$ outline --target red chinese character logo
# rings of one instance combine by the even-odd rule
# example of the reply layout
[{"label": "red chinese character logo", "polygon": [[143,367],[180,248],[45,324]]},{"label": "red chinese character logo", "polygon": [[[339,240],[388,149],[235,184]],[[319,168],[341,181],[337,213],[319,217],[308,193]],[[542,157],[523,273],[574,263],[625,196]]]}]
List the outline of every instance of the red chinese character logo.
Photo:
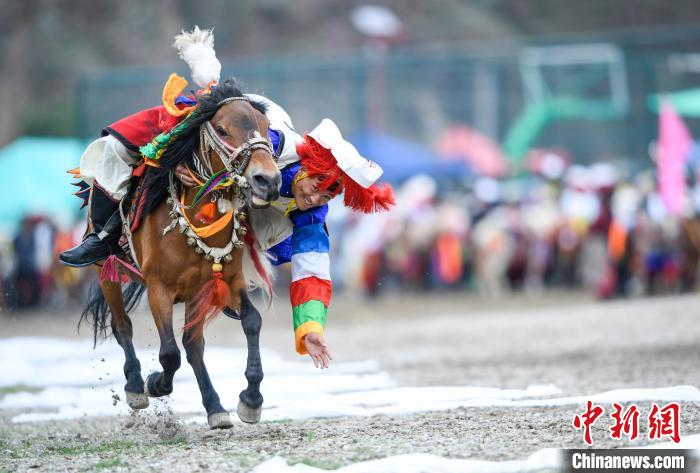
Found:
[{"label": "red chinese character logo", "polygon": [[634,440],[638,437],[639,429],[638,421],[639,417],[639,413],[637,405],[633,404],[623,412],[623,406],[617,403],[612,403],[615,410],[611,415],[615,423],[610,429],[612,439],[620,439],[623,433],[630,438],[628,440]]},{"label": "red chinese character logo", "polygon": [[595,423],[599,416],[603,414],[604,411],[602,407],[593,405],[591,401],[587,401],[587,405],[586,412],[575,416],[573,420],[573,427],[576,429],[584,428],[584,441],[590,446],[592,443],[590,428]]},{"label": "red chinese character logo", "polygon": [[676,443],[680,442],[680,407],[678,403],[672,402],[661,408],[653,402],[651,411],[648,417],[648,425],[649,429],[648,438],[651,440],[660,439],[664,436],[668,436]]}]

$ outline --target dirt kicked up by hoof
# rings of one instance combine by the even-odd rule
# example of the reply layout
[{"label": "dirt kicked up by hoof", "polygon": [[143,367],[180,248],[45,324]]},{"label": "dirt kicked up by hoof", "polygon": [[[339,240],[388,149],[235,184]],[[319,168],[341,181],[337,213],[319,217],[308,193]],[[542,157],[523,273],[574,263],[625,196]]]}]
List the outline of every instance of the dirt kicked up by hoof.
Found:
[{"label": "dirt kicked up by hoof", "polygon": [[134,393],[125,391],[127,405],[132,409],[137,410],[148,408],[149,404],[148,395],[145,393]]},{"label": "dirt kicked up by hoof", "polygon": [[213,414],[208,417],[208,422],[210,429],[228,429],[233,427],[230,415],[226,412],[222,412]]},{"label": "dirt kicked up by hoof", "polygon": [[251,408],[243,402],[239,400],[237,410],[237,414],[241,421],[252,424],[260,422],[262,408],[261,406],[257,408]]}]

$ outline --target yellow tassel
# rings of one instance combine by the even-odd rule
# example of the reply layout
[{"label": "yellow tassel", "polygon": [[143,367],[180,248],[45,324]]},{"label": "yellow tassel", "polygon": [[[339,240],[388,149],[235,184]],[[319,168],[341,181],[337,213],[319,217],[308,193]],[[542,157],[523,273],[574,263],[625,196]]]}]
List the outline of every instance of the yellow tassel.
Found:
[{"label": "yellow tassel", "polygon": [[187,107],[180,110],[174,103],[176,99],[187,85],[188,81],[174,73],[172,73],[169,77],[163,89],[162,96],[163,104],[170,115],[178,117],[190,113],[195,107]]},{"label": "yellow tassel", "polygon": [[285,210],[284,215],[285,217],[290,215],[289,214],[293,211],[296,210],[297,206],[296,205],[296,201],[293,197],[292,199],[288,204]]}]

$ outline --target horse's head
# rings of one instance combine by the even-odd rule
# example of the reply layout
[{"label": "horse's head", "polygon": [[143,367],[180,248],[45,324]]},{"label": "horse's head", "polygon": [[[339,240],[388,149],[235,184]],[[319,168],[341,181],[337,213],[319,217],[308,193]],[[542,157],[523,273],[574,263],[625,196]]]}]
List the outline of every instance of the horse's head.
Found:
[{"label": "horse's head", "polygon": [[234,80],[228,80],[213,88],[211,92],[198,96],[195,110],[184,120],[166,135],[160,135],[154,140],[153,149],[143,154],[159,163],[146,176],[145,187],[151,196],[147,204],[146,213],[154,211],[164,199],[175,169],[184,163],[206,180],[216,176],[231,178],[242,187],[249,204],[255,207],[265,206],[279,197],[281,175],[274,160],[272,146],[267,138],[269,122],[265,115],[266,106],[248,98],[240,91]]},{"label": "horse's head", "polygon": [[[264,106],[248,99],[244,96],[233,96],[221,100],[219,109],[205,126],[209,134],[208,139],[213,144],[210,158],[214,172],[225,168],[246,178],[249,187],[246,191],[251,205],[255,207],[265,206],[279,197],[281,175],[274,160],[272,148],[267,137],[268,135],[269,121],[265,115]],[[215,146],[219,142],[225,146]]]}]

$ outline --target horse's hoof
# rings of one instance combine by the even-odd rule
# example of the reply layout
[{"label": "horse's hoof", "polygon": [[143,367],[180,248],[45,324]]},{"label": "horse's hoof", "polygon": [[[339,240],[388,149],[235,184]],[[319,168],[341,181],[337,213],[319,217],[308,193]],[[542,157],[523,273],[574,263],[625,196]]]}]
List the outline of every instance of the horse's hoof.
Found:
[{"label": "horse's hoof", "polygon": [[237,414],[241,421],[252,424],[260,422],[261,417],[262,405],[256,408],[252,408],[246,405],[243,401],[239,400],[237,408]]},{"label": "horse's hoof", "polygon": [[[154,379],[160,374],[156,372],[152,372],[154,373],[149,374],[144,384],[144,394],[148,397],[156,398],[162,396],[157,393],[158,392],[155,392],[151,389],[149,389],[149,386]],[[154,388],[155,390],[155,385]]]},{"label": "horse's hoof", "polygon": [[126,401],[129,407],[135,410],[143,409],[149,406],[148,393],[136,393],[125,391]]},{"label": "horse's hoof", "polygon": [[166,396],[172,394],[172,387],[168,390],[163,390],[162,393],[157,385],[157,380],[161,373],[157,372],[152,372],[147,378],[144,384],[144,394],[149,397],[157,398]]},{"label": "horse's hoof", "polygon": [[226,429],[234,427],[228,412],[218,412],[220,413],[215,413],[208,416],[208,422],[210,429]]}]

